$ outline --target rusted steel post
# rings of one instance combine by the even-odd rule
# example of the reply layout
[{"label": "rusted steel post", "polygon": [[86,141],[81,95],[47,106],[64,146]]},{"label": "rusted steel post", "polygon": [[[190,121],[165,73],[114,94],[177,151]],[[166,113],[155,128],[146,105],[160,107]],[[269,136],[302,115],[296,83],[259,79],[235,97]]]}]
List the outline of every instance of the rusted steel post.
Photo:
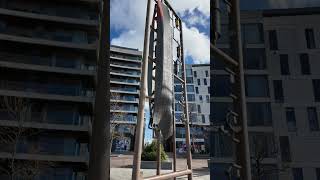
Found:
[{"label": "rusted steel post", "polygon": [[155,130],[157,131],[157,170],[156,174],[159,175],[160,175],[161,171],[160,173],[161,169],[161,148],[160,150],[161,146],[161,142],[160,131],[159,129]]},{"label": "rusted steel post", "polygon": [[[187,155],[187,166],[189,170],[192,170],[192,159],[190,137],[190,130],[189,119],[189,115],[187,93],[186,76],[185,69],[186,69],[184,60],[183,43],[183,37],[182,22],[180,18],[179,21],[180,34],[181,48],[181,58],[182,66],[183,70],[182,71],[183,84],[183,88],[184,94],[183,92],[184,100],[184,109],[186,128],[186,137]],[[188,174],[188,180],[192,180],[192,173],[190,174]]]},{"label": "rusted steel post", "polygon": [[150,24],[151,1],[152,0],[148,0],[147,3],[146,17],[145,28],[143,55],[142,69],[141,78],[140,92],[139,99],[139,105],[137,122],[136,129],[135,141],[134,152],[133,163],[132,176],[132,180],[137,180],[141,179],[140,174],[141,159],[142,149],[143,136],[144,120],[144,108],[147,95],[146,93],[147,80],[149,52]]}]

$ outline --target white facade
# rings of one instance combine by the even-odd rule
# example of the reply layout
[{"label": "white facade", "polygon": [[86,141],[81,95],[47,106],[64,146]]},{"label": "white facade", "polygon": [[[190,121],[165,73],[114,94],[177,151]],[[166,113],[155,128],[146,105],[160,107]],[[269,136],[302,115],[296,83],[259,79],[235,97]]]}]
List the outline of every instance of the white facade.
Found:
[{"label": "white facade", "polygon": [[[301,9],[299,10],[276,10],[243,12],[241,17],[242,27],[242,37],[244,48],[244,60],[248,117],[248,125],[251,156],[254,157],[258,146],[266,151],[267,155],[261,162],[270,172],[264,175],[266,179],[299,180],[320,179],[320,144],[320,130],[319,126],[320,112],[319,98],[320,94],[320,23],[320,9]],[[212,99],[213,105],[212,122],[218,122],[223,120],[224,112],[232,101],[228,96],[230,91],[226,86],[229,77],[218,60],[213,60],[214,67],[213,76],[213,95]],[[232,162],[232,147],[231,142],[218,136],[217,134],[212,137],[211,154],[215,160],[216,166],[224,167],[225,164]],[[228,49],[226,39],[220,39],[218,48]],[[257,171],[256,164],[253,157],[252,162],[252,171]]]}]

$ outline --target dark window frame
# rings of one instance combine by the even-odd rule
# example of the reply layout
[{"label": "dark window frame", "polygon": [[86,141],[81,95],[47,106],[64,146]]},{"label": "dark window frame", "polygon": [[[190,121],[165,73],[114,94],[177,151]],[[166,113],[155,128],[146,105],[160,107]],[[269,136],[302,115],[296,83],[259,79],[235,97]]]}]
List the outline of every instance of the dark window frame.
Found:
[{"label": "dark window frame", "polygon": [[300,54],[300,60],[301,74],[304,75],[310,75],[311,73],[310,64],[309,55],[306,53],[302,53],[304,54]]}]

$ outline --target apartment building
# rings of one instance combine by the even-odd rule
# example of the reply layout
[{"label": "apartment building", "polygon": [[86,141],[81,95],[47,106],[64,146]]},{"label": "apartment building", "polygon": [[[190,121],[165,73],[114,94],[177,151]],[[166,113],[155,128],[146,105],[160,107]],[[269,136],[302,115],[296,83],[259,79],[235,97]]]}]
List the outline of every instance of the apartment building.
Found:
[{"label": "apartment building", "polygon": [[[98,28],[99,0],[85,0],[77,1],[73,0],[63,1],[58,0],[54,1],[33,0],[29,1],[19,0],[0,0],[0,95],[1,99],[0,114],[1,143],[0,148],[0,179],[9,179],[11,168],[16,178],[29,176],[33,179],[85,179],[88,167],[89,126],[93,115],[94,89],[95,85],[94,78],[96,71]],[[13,159],[14,154],[14,168],[9,167]]]},{"label": "apartment building", "polygon": [[110,64],[111,70],[111,78],[110,82],[111,88],[111,111],[112,127],[114,127],[115,136],[112,147],[112,151],[120,152],[129,151],[133,151],[134,145],[135,126],[137,121],[139,95],[141,66],[142,52],[137,49],[115,46],[111,46]]},{"label": "apartment building", "polygon": [[[210,66],[209,64],[187,64],[186,68],[187,93],[190,122],[190,131],[191,141],[193,153],[200,154],[207,154],[209,146],[208,142],[209,134],[208,130],[210,123],[209,119],[210,109],[210,98],[209,94],[210,78],[209,74]],[[183,110],[180,104],[176,101],[175,108],[176,130],[176,142],[177,152],[181,153],[185,151],[185,136],[186,136],[184,124],[181,121],[182,112]],[[181,85],[175,85],[174,89],[175,91],[175,98],[180,99],[182,89]]]},{"label": "apartment building", "polygon": [[[320,108],[319,104],[320,86],[320,61],[320,25],[319,21],[320,13],[320,8],[306,8],[302,9],[251,11],[245,11],[241,13],[242,34],[246,88],[246,94],[250,148],[252,163],[252,171],[253,179],[268,179],[295,180],[320,179],[320,156],[316,154],[320,151],[319,116]],[[230,76],[224,70],[224,64],[214,57],[211,62],[211,82],[212,86],[211,97],[211,122],[213,126],[223,124],[227,113],[232,107]],[[218,132],[212,133],[210,151],[212,158],[210,163],[212,179],[227,179],[225,171],[233,161],[233,151],[231,139]],[[226,21],[222,21],[222,37],[217,46],[228,53],[227,25]]]}]

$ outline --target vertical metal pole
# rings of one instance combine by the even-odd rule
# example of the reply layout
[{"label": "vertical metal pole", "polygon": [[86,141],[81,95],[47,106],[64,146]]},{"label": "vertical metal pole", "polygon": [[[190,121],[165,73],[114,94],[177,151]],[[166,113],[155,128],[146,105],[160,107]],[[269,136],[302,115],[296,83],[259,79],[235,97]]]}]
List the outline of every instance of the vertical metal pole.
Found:
[{"label": "vertical metal pole", "polygon": [[[176,125],[175,120],[176,122],[175,115],[175,98],[173,98],[173,103],[174,101],[173,106],[173,134],[172,138],[173,148],[173,172],[176,172]],[[174,179],[175,180],[176,180],[175,176]]]},{"label": "vertical metal pole", "polygon": [[212,23],[213,31],[213,43],[215,46],[218,38],[219,38],[221,30],[220,21],[220,6],[219,1],[221,0],[214,0],[213,4],[212,2],[213,10],[213,22],[210,23]]},{"label": "vertical metal pole", "polygon": [[[183,81],[184,79],[183,85],[184,97],[185,105],[184,112],[186,119],[186,136],[187,154],[187,163],[188,169],[192,170],[192,159],[190,143],[190,135],[189,116],[188,106],[187,91],[186,78],[184,57],[183,46],[183,37],[182,22],[180,18],[179,20],[179,27],[181,32],[180,33],[181,49],[181,53],[182,71]],[[192,173],[188,175],[188,180],[192,180]]]},{"label": "vertical metal pole", "polygon": [[143,128],[144,126],[144,109],[146,97],[146,90],[147,80],[149,52],[148,53],[149,49],[150,27],[150,18],[151,0],[148,0],[147,3],[146,17],[145,28],[143,56],[142,70],[141,77],[141,84],[140,89],[139,104],[138,115],[136,129],[135,143],[134,150],[133,166],[132,175],[132,180],[139,180],[140,178],[141,155],[142,151]]},{"label": "vertical metal pole", "polygon": [[160,133],[160,129],[155,130],[157,131],[157,170],[156,175],[160,175],[161,167],[161,148],[160,150],[161,146],[161,140]]},{"label": "vertical metal pole", "polygon": [[246,180],[252,180],[251,173],[250,155],[249,146],[248,130],[247,123],[247,112],[246,105],[245,86],[243,60],[242,44],[241,37],[240,11],[239,0],[231,0],[231,12],[230,25],[232,26],[233,32],[231,32],[232,36],[232,40],[231,47],[234,52],[235,59],[239,60],[238,61],[239,65],[236,69],[236,86],[237,93],[239,98],[236,101],[235,107],[239,113],[239,121],[242,127],[242,130],[239,135],[240,142],[237,149],[237,160],[242,167],[240,171],[241,171],[241,177]]},{"label": "vertical metal pole", "polygon": [[102,1],[100,28],[99,37],[99,41],[97,67],[97,79],[96,92],[94,114],[94,119],[92,123],[92,134],[90,142],[89,176],[88,180],[110,180],[110,141],[109,143],[110,135],[110,63],[109,59],[110,53],[110,41],[108,36],[110,30],[108,22],[110,17],[109,14],[110,9],[108,0]]}]

